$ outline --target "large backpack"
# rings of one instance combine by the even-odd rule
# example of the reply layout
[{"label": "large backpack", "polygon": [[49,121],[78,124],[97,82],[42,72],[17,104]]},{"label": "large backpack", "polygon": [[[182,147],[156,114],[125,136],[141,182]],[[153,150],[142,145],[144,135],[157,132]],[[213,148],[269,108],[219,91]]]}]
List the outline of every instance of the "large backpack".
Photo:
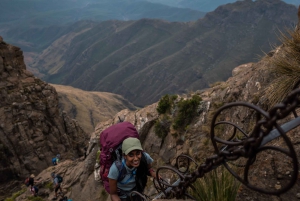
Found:
[{"label": "large backpack", "polygon": [[62,183],[63,182],[63,178],[59,175],[56,175],[57,180],[58,178],[58,183]]},{"label": "large backpack", "polygon": [[55,157],[53,158],[52,159],[52,163],[53,165],[57,165],[57,158]]},{"label": "large backpack", "polygon": [[35,193],[36,194],[37,194],[39,190],[37,186],[33,186]]},{"label": "large backpack", "polygon": [[35,184],[34,183],[34,179],[30,177],[28,177],[27,179],[26,177],[25,184],[27,186]]},{"label": "large backpack", "polygon": [[110,193],[108,177],[109,170],[113,162],[116,161],[116,165],[120,172],[118,180],[119,181],[123,179],[126,173],[126,168],[122,168],[122,162],[120,162],[122,157],[122,152],[121,147],[122,143],[126,138],[130,137],[139,138],[139,135],[135,127],[129,122],[122,122],[111,126],[101,132],[100,137],[100,148],[101,152],[100,157],[100,176],[104,186],[105,190]]},{"label": "large backpack", "polygon": [[31,178],[27,177],[29,178],[26,178],[25,182],[24,182],[26,186],[29,186],[29,179]]}]

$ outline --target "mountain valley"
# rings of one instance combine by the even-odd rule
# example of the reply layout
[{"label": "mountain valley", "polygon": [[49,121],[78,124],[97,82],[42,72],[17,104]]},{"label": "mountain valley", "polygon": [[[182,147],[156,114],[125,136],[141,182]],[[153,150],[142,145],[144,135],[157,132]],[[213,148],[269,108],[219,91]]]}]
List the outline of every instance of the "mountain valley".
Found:
[{"label": "mountain valley", "polygon": [[28,65],[30,69],[35,69],[45,76],[41,77],[48,82],[58,84],[69,85],[86,90],[109,92],[119,94],[137,106],[142,106],[153,103],[165,94],[178,94],[205,88],[216,82],[224,80],[231,76],[231,72],[234,67],[245,63],[257,60],[266,53],[270,51],[272,47],[279,43],[278,36],[288,28],[296,24],[297,18],[292,13],[297,12],[295,7],[278,0],[262,0],[260,1],[241,1],[221,6],[198,21],[189,23],[169,22],[158,20],[144,19],[136,21],[107,21],[99,23],[89,22],[79,22],[71,28],[55,32],[61,33],[61,37],[51,39],[52,43]]},{"label": "mountain valley", "polygon": [[[182,154],[193,158],[202,167],[212,170],[209,161],[227,165],[235,170],[238,176],[248,182],[238,185],[235,201],[254,200],[264,201],[275,200],[299,201],[300,185],[298,169],[300,148],[299,125],[295,127],[258,148],[271,132],[283,132],[277,127],[299,118],[299,95],[292,97],[298,103],[283,102],[294,88],[299,88],[300,72],[300,8],[295,7],[279,0],[245,0],[221,6],[195,21],[177,21],[145,18],[141,19],[120,20],[112,19],[101,21],[88,19],[87,14],[82,13],[77,16],[86,16],[86,20],[74,19],[79,7],[89,7],[86,11],[98,17],[99,8],[91,6],[99,0],[87,0],[85,4],[81,0],[49,1],[46,8],[39,4],[29,6],[32,12],[29,18],[24,17],[25,22],[18,18],[28,14],[21,9],[26,0],[12,0],[19,3],[10,18],[3,18],[4,11],[0,15],[0,51],[0,201],[52,201],[55,196],[50,173],[55,172],[65,177],[62,186],[64,194],[74,201],[111,201],[99,178],[99,138],[102,131],[121,120],[130,122],[136,127],[144,150],[153,157],[155,170],[164,165],[176,169],[177,157]],[[23,181],[31,174],[35,174],[39,193],[37,197],[33,197]],[[193,1],[185,0],[161,0],[167,4],[177,2],[177,6],[192,5]],[[152,197],[158,194],[150,178],[145,194]],[[195,172],[188,180],[203,173],[210,176],[207,170],[191,167],[190,173]],[[59,153],[62,157],[58,165],[53,166],[50,159]],[[65,19],[67,24],[56,23],[67,10],[71,14]],[[295,178],[295,184],[286,192],[279,194],[291,180]],[[175,172],[162,175],[169,181],[177,178]],[[146,3],[142,0],[124,0],[124,4]],[[55,12],[57,19],[48,24],[46,18]],[[267,194],[258,192],[255,187],[276,192]],[[143,4],[146,10],[154,4]],[[121,2],[118,0],[105,1],[106,3]],[[165,111],[161,113],[161,107],[168,107]],[[232,141],[232,133],[238,134]],[[224,145],[230,149],[223,152]],[[137,15],[130,10],[131,17]],[[9,26],[17,22],[20,26]],[[194,0],[203,3],[207,0]],[[74,5],[68,8],[70,1]],[[138,10],[142,7],[131,7]],[[199,177],[196,182],[204,179]],[[213,160],[206,160],[213,156]],[[297,108],[291,112],[292,107]],[[234,159],[239,154],[239,159]]]}]

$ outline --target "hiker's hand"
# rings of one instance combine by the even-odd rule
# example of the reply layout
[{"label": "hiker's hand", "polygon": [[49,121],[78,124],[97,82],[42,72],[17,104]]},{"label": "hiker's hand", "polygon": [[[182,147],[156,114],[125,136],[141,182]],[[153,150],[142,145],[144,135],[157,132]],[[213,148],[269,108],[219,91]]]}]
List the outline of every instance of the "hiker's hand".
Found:
[{"label": "hiker's hand", "polygon": [[158,180],[162,178],[161,177],[159,174],[157,179],[156,177],[156,172],[155,171],[151,171],[150,173],[152,177]]},{"label": "hiker's hand", "polygon": [[114,201],[121,201],[121,200],[117,194],[111,194],[111,200]]}]

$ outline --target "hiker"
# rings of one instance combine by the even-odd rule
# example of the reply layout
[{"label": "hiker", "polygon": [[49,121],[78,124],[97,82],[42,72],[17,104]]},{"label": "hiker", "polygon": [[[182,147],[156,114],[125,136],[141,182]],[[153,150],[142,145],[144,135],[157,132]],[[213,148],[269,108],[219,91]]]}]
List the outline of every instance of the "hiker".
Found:
[{"label": "hiker", "polygon": [[61,185],[62,179],[62,177],[58,175],[57,175],[53,172],[52,171],[51,176],[53,179],[53,183],[55,187],[55,199],[57,199],[57,192],[59,189],[62,194],[62,191]]},{"label": "hiker", "polygon": [[31,186],[30,190],[33,196],[37,196],[37,194],[39,189],[35,186]]},{"label": "hiker", "polygon": [[35,175],[33,174],[31,174],[30,177],[29,177],[25,180],[25,184],[28,188],[28,186],[32,187],[34,185],[34,181]]},{"label": "hiker", "polygon": [[[122,146],[122,151],[123,155],[122,162],[123,168],[126,168],[127,173],[123,179],[119,181],[120,172],[117,167],[115,161],[110,168],[108,176],[111,199],[113,201],[126,201],[131,200],[130,195],[131,191],[137,191],[142,193],[146,185],[147,179],[147,175],[151,176],[156,179],[156,172],[152,169],[151,164],[153,160],[150,155],[144,152],[139,139],[130,137],[123,141]],[[141,200],[139,196],[133,196],[133,200],[137,201]]]},{"label": "hiker", "polygon": [[57,154],[56,157],[52,158],[52,161],[53,165],[57,165],[60,159],[60,154]]}]

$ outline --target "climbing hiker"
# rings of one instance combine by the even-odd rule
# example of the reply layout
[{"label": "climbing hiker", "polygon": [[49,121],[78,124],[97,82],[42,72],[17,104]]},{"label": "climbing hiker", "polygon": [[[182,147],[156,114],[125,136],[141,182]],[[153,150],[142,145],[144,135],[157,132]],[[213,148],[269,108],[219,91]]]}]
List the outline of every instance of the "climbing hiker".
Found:
[{"label": "climbing hiker", "polygon": [[58,175],[53,172],[51,174],[52,179],[53,177],[53,182],[55,190],[55,199],[57,199],[57,192],[59,189],[62,194],[62,191],[61,184],[63,180],[63,178],[59,175]]},{"label": "climbing hiker", "polygon": [[[153,160],[148,153],[144,152],[139,139],[133,137],[129,137],[124,140],[122,144],[122,149],[123,157],[121,161],[121,169],[119,162],[115,161],[110,167],[108,176],[110,193],[112,201],[126,201],[130,200],[130,193],[133,191],[138,191],[142,194],[147,182],[147,175],[156,178],[156,174],[151,165]],[[139,196],[133,196],[133,201],[139,201],[141,200]]]},{"label": "climbing hiker", "polygon": [[32,187],[34,184],[34,180],[35,176],[36,175],[32,174],[25,180],[25,184],[28,188],[28,186]]}]

